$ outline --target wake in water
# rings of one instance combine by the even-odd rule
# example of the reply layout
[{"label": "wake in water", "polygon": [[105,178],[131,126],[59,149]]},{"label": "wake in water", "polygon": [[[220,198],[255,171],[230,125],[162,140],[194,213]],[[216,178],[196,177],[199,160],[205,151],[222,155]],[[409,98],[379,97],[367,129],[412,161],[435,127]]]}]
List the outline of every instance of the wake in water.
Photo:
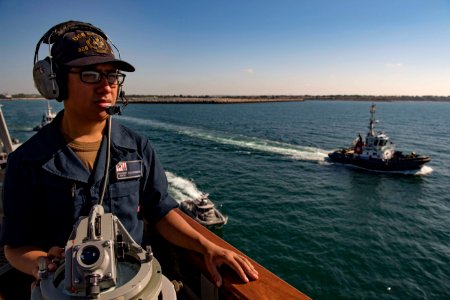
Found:
[{"label": "wake in water", "polygon": [[169,183],[169,193],[179,202],[186,200],[199,198],[203,194],[196,186],[193,182],[187,179],[176,176],[173,172],[166,171],[166,175]]},{"label": "wake in water", "polygon": [[120,119],[126,121],[137,124],[174,132],[188,136],[210,141],[221,144],[230,145],[241,148],[249,149],[264,152],[273,153],[289,157],[297,160],[318,161],[324,161],[328,152],[322,149],[313,147],[301,146],[284,143],[262,139],[222,133],[194,128],[185,126],[181,126],[157,121],[131,117],[121,116]]},{"label": "wake in water", "polygon": [[393,171],[384,171],[368,169],[353,165],[347,164],[341,164],[347,167],[356,168],[372,172],[378,173],[395,174],[414,175],[419,176],[431,174],[433,171],[432,167],[427,166],[423,166],[419,169],[417,170],[413,170]]},{"label": "wake in water", "polygon": [[416,170],[400,171],[396,172],[394,171],[388,173],[396,173],[408,175],[418,175],[418,176],[431,174],[433,170],[431,167],[427,166],[422,166],[420,169]]}]

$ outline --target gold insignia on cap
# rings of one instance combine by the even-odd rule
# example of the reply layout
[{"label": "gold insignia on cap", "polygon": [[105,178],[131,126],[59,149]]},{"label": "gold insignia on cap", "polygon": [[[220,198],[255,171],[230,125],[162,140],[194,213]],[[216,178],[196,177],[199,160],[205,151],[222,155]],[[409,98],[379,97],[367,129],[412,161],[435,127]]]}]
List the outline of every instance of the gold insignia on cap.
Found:
[{"label": "gold insignia on cap", "polygon": [[87,37],[86,42],[87,46],[91,49],[98,53],[106,54],[107,53],[111,53],[111,49],[109,45],[101,36],[94,34]]}]

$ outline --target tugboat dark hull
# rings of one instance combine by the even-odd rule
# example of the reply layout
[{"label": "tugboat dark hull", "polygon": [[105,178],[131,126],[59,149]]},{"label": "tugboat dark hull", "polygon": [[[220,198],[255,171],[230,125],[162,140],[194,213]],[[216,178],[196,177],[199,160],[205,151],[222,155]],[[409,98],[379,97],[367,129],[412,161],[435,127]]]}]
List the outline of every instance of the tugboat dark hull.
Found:
[{"label": "tugboat dark hull", "polygon": [[415,155],[407,155],[397,154],[394,158],[387,160],[383,160],[376,158],[363,158],[358,156],[353,153],[349,153],[345,150],[338,150],[328,154],[330,159],[336,162],[352,165],[371,170],[382,171],[401,171],[416,170],[421,168],[425,164],[431,161],[431,158],[427,156]]}]

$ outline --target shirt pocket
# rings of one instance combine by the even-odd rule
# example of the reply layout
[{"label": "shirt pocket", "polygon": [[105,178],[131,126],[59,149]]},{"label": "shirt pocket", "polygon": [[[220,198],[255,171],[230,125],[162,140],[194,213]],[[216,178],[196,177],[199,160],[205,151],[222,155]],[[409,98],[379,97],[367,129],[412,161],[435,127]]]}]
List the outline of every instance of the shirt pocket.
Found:
[{"label": "shirt pocket", "polygon": [[84,198],[77,190],[77,185],[73,181],[60,180],[56,181],[45,181],[39,189],[43,193],[42,201],[43,201],[47,216],[56,220],[65,219],[72,216],[73,220],[77,218],[82,206],[84,205]]},{"label": "shirt pocket", "polygon": [[38,190],[40,194],[39,196],[38,206],[34,211],[35,217],[39,224],[34,227],[35,235],[39,236],[42,232],[46,232],[46,237],[41,239],[50,239],[47,246],[51,246],[55,245],[64,246],[73,229],[73,226],[81,215],[85,215],[89,211],[85,207],[85,197],[79,192],[79,188],[75,186],[73,181],[60,180],[44,181],[39,187]]},{"label": "shirt pocket", "polygon": [[140,182],[139,178],[129,179],[131,180],[118,181],[109,185],[110,196],[111,206],[111,212],[117,216],[123,223],[130,221],[137,220],[138,211],[139,207],[139,196]]}]

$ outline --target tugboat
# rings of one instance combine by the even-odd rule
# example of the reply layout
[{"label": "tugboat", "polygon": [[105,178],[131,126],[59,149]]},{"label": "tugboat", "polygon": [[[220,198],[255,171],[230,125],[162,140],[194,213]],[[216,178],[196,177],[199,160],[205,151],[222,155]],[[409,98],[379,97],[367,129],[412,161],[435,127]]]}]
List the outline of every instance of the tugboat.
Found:
[{"label": "tugboat", "polygon": [[34,131],[38,131],[43,127],[51,122],[56,117],[56,113],[52,111],[52,108],[49,101],[47,101],[47,111],[42,116],[41,124],[38,125],[33,128]]},{"label": "tugboat", "polygon": [[220,211],[216,209],[213,202],[208,198],[209,194],[202,193],[199,197],[195,199],[185,200],[180,203],[180,207],[183,211],[205,227],[221,227],[227,223],[228,217],[223,215]]},{"label": "tugboat", "polygon": [[380,171],[404,171],[420,169],[424,165],[432,160],[429,156],[419,155],[414,152],[407,154],[395,150],[395,145],[385,133],[375,131],[375,123],[379,122],[375,118],[376,107],[373,103],[370,110],[371,116],[369,123],[369,129],[364,142],[360,134],[352,143],[351,147],[337,150],[328,154],[329,158],[334,161],[341,163],[354,165],[366,169]]}]

